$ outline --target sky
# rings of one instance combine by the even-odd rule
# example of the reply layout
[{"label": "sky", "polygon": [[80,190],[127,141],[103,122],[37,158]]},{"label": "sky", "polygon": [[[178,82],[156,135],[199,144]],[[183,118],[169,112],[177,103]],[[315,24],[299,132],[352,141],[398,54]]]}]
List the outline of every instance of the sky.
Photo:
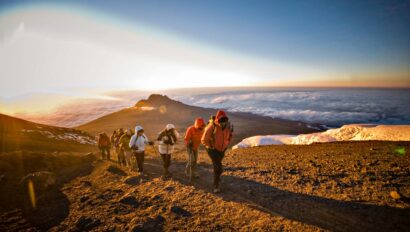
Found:
[{"label": "sky", "polygon": [[410,87],[410,1],[198,1],[0,1],[0,111],[11,112],[28,110],[27,105],[34,110],[46,110],[58,104],[64,99],[76,97],[89,98],[108,98],[103,92],[135,89],[144,91],[176,88],[226,86],[287,86]]}]

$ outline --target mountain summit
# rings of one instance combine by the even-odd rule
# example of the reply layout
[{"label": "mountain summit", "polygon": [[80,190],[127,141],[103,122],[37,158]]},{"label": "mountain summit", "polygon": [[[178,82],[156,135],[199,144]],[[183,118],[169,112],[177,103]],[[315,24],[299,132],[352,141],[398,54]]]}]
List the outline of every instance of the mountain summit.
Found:
[{"label": "mountain summit", "polygon": [[159,107],[163,105],[185,105],[182,103],[177,101],[170,98],[166,95],[155,94],[151,94],[147,99],[145,99],[138,101],[135,105],[135,107]]}]

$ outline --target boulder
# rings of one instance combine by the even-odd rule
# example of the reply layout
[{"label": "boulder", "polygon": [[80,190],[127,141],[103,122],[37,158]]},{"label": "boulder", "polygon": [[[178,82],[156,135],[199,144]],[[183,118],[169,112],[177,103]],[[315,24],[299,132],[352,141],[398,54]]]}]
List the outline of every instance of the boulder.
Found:
[{"label": "boulder", "polygon": [[29,174],[22,178],[21,182],[20,183],[25,186],[31,181],[34,187],[37,191],[42,190],[44,190],[55,185],[56,183],[56,176],[54,172],[46,171],[40,171],[38,172],[34,172]]},{"label": "boulder", "polygon": [[178,206],[172,206],[170,210],[173,213],[179,216],[187,217],[191,217],[192,215],[193,214],[188,211]]},{"label": "boulder", "polygon": [[126,196],[120,199],[120,203],[128,205],[135,207],[138,207],[139,203],[137,199],[133,196]]},{"label": "boulder", "polygon": [[88,231],[93,229],[101,225],[101,221],[99,219],[95,219],[83,216],[79,218],[76,224],[77,229],[78,229],[81,231]]}]

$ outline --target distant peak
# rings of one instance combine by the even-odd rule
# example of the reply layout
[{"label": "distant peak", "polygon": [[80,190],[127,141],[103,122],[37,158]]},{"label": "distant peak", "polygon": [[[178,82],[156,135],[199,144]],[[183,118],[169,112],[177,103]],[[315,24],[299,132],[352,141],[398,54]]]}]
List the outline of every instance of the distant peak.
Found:
[{"label": "distant peak", "polygon": [[156,94],[152,94],[148,97],[147,101],[150,102],[165,101],[174,101],[172,100],[166,95]]},{"label": "distant peak", "polygon": [[147,99],[138,101],[135,106],[138,107],[145,107],[150,106],[157,107],[163,105],[177,104],[181,104],[180,102],[170,99],[167,95],[155,94],[151,94]]}]

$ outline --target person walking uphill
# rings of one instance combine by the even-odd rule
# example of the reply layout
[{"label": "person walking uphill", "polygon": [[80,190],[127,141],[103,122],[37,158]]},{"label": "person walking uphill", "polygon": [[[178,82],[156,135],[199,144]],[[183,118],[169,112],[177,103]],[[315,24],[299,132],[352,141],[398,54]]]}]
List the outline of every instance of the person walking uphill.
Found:
[{"label": "person walking uphill", "polygon": [[[112,147],[113,145],[115,150],[115,143],[117,136],[117,132],[115,129],[110,137],[110,140]],[[107,158],[110,160],[110,157]]]},{"label": "person walking uphill", "polygon": [[206,147],[207,152],[212,161],[214,169],[214,193],[220,193],[220,177],[223,171],[222,162],[225,152],[232,138],[233,134],[233,127],[229,121],[228,117],[224,111],[218,111],[215,117],[214,122],[209,123],[206,128],[201,140],[202,144]]},{"label": "person walking uphill", "polygon": [[114,142],[115,150],[117,155],[117,159],[120,164],[121,149],[120,151],[120,139],[124,134],[124,132],[122,128],[119,128],[115,138],[115,144]]},{"label": "person walking uphill", "polygon": [[203,135],[204,131],[205,123],[203,119],[201,118],[197,118],[194,125],[188,127],[184,138],[187,149],[188,155],[188,160],[186,168],[186,174],[191,182],[192,180],[193,182],[193,177],[198,178],[196,172],[198,153],[198,149],[201,143],[201,139]]},{"label": "person walking uphill", "polygon": [[118,161],[120,165],[131,167],[130,162],[132,153],[130,148],[129,145],[132,134],[132,133],[131,129],[128,129],[121,137],[119,141],[119,146],[120,152],[118,157]]},{"label": "person walking uphill", "polygon": [[163,160],[164,174],[165,177],[170,177],[171,175],[169,171],[169,167],[171,163],[171,154],[172,154],[174,150],[174,146],[176,143],[179,136],[178,132],[175,130],[175,126],[172,124],[168,124],[164,130],[160,132],[157,139],[159,142],[159,152]]},{"label": "person walking uphill", "polygon": [[149,141],[147,137],[144,133],[144,129],[140,126],[136,126],[135,129],[135,133],[131,138],[130,142],[129,143],[129,147],[132,149],[137,161],[138,171],[138,172],[142,173],[143,171],[143,167],[145,155],[145,145],[149,144],[153,146],[153,143]]},{"label": "person walking uphill", "polygon": [[110,159],[110,148],[111,146],[110,139],[106,133],[104,132],[102,133],[100,133],[98,139],[98,147],[100,150],[102,157],[102,159]]}]

